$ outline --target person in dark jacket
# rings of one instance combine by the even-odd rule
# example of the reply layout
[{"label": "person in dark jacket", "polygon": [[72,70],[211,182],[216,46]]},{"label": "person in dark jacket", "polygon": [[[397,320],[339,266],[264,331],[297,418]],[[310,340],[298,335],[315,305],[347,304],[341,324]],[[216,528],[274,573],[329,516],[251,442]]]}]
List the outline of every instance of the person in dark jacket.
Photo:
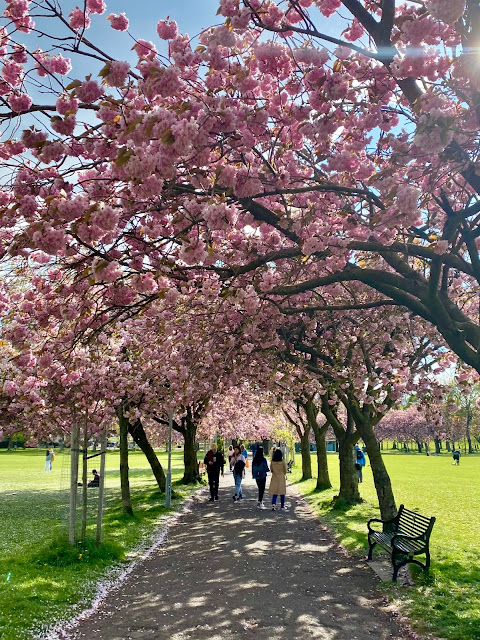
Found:
[{"label": "person in dark jacket", "polygon": [[266,459],[264,456],[264,450],[262,446],[258,446],[252,461],[252,475],[256,482],[258,487],[258,506],[260,509],[264,509],[263,498],[265,490],[266,480],[267,474],[269,470],[268,464]]},{"label": "person in dark jacket", "polygon": [[219,475],[221,471],[222,477],[224,474],[224,469],[225,461],[222,453],[218,451],[216,444],[212,444],[211,448],[204,457],[204,462],[207,472],[210,490],[210,501],[218,500]]},{"label": "person in dark jacket", "polygon": [[93,479],[89,482],[87,486],[90,487],[99,487],[100,481],[100,476],[97,470],[93,468],[92,472],[93,476]]}]

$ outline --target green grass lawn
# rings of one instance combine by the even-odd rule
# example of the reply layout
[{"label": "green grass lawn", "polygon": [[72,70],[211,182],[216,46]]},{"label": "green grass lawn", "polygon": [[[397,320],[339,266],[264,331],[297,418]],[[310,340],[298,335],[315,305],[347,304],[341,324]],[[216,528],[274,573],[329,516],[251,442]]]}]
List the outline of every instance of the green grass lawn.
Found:
[{"label": "green grass lawn", "polygon": [[[459,467],[453,466],[451,455],[427,456],[415,454],[387,453],[384,457],[392,482],[398,507],[402,502],[408,508],[437,518],[430,541],[432,565],[428,579],[416,571],[415,585],[411,587],[397,587],[388,583],[385,588],[392,598],[398,602],[420,632],[432,632],[447,640],[480,640],[480,557],[479,553],[480,531],[480,456],[462,456]],[[338,493],[339,480],[338,459],[336,454],[329,454],[329,468],[333,489],[323,492],[315,492],[315,480],[301,482],[301,457],[297,454],[292,480],[338,537],[339,541],[351,551],[366,556],[368,551],[366,522],[371,517],[379,517],[378,503],[368,460],[363,482],[360,487],[365,503],[345,510],[332,509],[332,497]],[[316,469],[316,459],[312,453],[312,470]]]},{"label": "green grass lawn", "polygon": [[[119,455],[117,451],[107,453],[106,494],[104,520],[104,544],[99,551],[92,541],[83,548],[72,549],[65,542],[68,523],[70,453],[57,452],[52,472],[44,472],[44,452],[39,450],[22,450],[15,452],[0,451],[0,639],[5,640],[19,640],[30,639],[56,621],[71,617],[84,608],[95,595],[96,585],[108,567],[133,558],[138,549],[152,537],[155,527],[167,514],[146,458],[141,452],[130,452],[130,481],[135,517],[123,516],[120,503]],[[176,497],[172,503],[172,509],[178,508],[184,498],[193,489],[177,484],[183,473],[183,451],[174,451],[172,466],[172,475]],[[99,489],[89,489],[89,523],[89,537],[95,538],[96,498]],[[160,453],[159,458],[166,469],[166,453]],[[97,458],[89,461],[89,470],[95,467]]]}]

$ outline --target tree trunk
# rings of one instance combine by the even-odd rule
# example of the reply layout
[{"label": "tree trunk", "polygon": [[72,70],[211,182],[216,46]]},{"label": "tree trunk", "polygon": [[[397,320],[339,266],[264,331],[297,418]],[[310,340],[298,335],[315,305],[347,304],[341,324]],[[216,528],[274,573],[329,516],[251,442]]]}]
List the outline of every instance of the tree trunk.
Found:
[{"label": "tree trunk", "polygon": [[470,430],[470,426],[472,418],[470,412],[467,416],[466,425],[466,437],[468,445],[468,453],[470,454],[474,453],[472,443]]},{"label": "tree trunk", "polygon": [[397,513],[397,509],[389,475],[386,469],[381,452],[379,449],[372,425],[369,423],[365,422],[362,424],[357,424],[357,428],[367,448],[367,452],[371,467],[382,519],[386,520],[394,518]]},{"label": "tree trunk", "polygon": [[166,477],[162,466],[153,448],[149,442],[141,421],[139,419],[133,426],[130,422],[128,425],[128,430],[134,441],[140,448],[146,457],[151,467],[154,476],[161,492],[165,492],[166,482]]},{"label": "tree trunk", "polygon": [[354,446],[348,437],[338,438],[339,444],[340,485],[339,499],[343,499],[347,504],[353,504],[361,502],[361,498],[359,493],[357,472],[355,468],[355,463]]},{"label": "tree trunk", "polygon": [[329,405],[327,393],[321,397],[322,408],[322,412],[334,431],[338,444],[338,448],[340,472],[340,488],[338,498],[343,500],[348,504],[353,504],[361,502],[358,486],[358,479],[357,472],[355,468],[354,445],[358,438],[355,433],[355,425],[349,409],[345,404],[347,411],[347,420],[345,429],[335,413]]},{"label": "tree trunk", "polygon": [[325,437],[328,427],[328,423],[326,423],[321,427],[318,426],[317,417],[319,411],[310,398],[305,405],[305,409],[308,421],[314,433],[316,445],[317,467],[317,478],[316,489],[322,491],[331,488],[331,482],[329,476],[326,443]]},{"label": "tree trunk", "polygon": [[123,511],[127,514],[133,516],[133,509],[131,499],[129,480],[128,451],[128,442],[127,438],[129,421],[124,415],[122,406],[118,408],[119,429],[120,468],[121,494]]},{"label": "tree trunk", "polygon": [[421,441],[419,440],[416,441],[417,445],[418,451],[420,453],[422,453],[423,445]]},{"label": "tree trunk", "polygon": [[440,440],[436,438],[434,440],[435,446],[435,450],[437,455],[441,454],[440,453]]},{"label": "tree trunk", "polygon": [[307,480],[312,478],[312,470],[310,449],[309,440],[309,434],[308,432],[301,435],[300,440],[301,447],[302,465],[302,480]]},{"label": "tree trunk", "polygon": [[448,441],[447,439],[445,443],[447,452],[450,452],[451,451],[451,447],[449,439]]},{"label": "tree trunk", "polygon": [[195,444],[197,424],[190,414],[187,411],[187,417],[185,421],[185,428],[183,433],[184,439],[184,470],[183,483],[188,484],[199,482],[200,478],[198,473],[197,454],[196,444]]},{"label": "tree trunk", "polygon": [[313,427],[315,438],[317,453],[317,478],[316,489],[322,491],[331,488],[331,482],[329,477],[327,451],[325,438],[328,427],[328,424],[326,424],[320,428],[317,426]]}]

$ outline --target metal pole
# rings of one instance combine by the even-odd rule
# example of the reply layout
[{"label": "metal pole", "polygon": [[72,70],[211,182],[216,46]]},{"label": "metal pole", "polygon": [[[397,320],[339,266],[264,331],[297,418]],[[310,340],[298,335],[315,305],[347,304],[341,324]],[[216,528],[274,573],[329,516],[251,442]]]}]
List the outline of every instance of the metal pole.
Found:
[{"label": "metal pole", "polygon": [[171,504],[172,482],[171,465],[172,443],[172,434],[173,412],[171,408],[168,417],[169,426],[168,445],[168,464],[166,477],[165,500],[165,506],[168,508]]}]

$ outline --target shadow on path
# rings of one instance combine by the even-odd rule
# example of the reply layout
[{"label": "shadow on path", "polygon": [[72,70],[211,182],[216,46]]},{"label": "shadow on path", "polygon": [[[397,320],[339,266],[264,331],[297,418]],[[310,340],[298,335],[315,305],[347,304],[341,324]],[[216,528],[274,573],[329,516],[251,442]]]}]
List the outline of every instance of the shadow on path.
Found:
[{"label": "shadow on path", "polygon": [[132,640],[137,638],[167,640],[222,640],[241,637],[254,637],[263,640],[281,640],[301,638],[329,640],[401,639],[407,636],[383,607],[383,601],[376,588],[377,578],[362,564],[345,554],[311,512],[305,502],[294,495],[287,498],[289,512],[258,510],[256,499],[256,486],[249,476],[244,484],[244,501],[232,502],[232,475],[227,473],[221,484],[219,503],[210,503],[205,489],[198,493],[192,508],[169,530],[166,544],[137,566],[119,590],[109,595],[91,617],[81,622],[69,638],[77,640],[84,638],[99,640]]}]

